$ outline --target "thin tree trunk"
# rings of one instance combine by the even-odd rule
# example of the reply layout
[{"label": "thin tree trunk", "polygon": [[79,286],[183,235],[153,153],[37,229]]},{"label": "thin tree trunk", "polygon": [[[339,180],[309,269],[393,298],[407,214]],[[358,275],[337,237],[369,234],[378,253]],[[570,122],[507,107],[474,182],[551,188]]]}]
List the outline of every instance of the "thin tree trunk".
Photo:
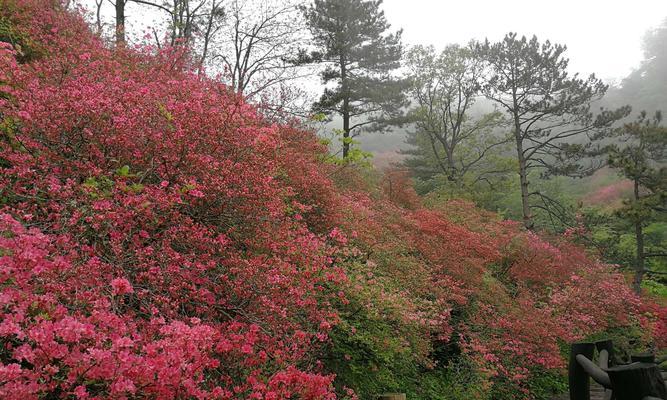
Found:
[{"label": "thin tree trunk", "polygon": [[529,199],[529,184],[527,174],[528,174],[526,162],[523,152],[523,142],[521,134],[519,117],[516,112],[514,116],[515,128],[515,135],[517,154],[519,166],[519,172],[521,193],[522,211],[524,226],[531,231],[534,227]]},{"label": "thin tree trunk", "polygon": [[[527,229],[532,230],[534,227],[534,223],[533,219],[530,205],[529,200],[529,193],[528,188],[529,184],[527,176],[526,160],[521,156],[519,156],[519,169],[521,192],[522,210],[524,225]],[[521,149],[519,148],[519,153],[521,153]]]},{"label": "thin tree trunk", "polygon": [[206,30],[204,35],[204,39],[202,55],[200,59],[198,70],[198,74],[201,75],[203,70],[206,59],[208,53],[208,49],[211,38],[213,26],[213,22],[217,11],[217,4],[215,0],[212,2],[211,11],[207,24]]},{"label": "thin tree trunk", "polygon": [[349,137],[350,139],[350,111],[349,96],[347,92],[347,73],[346,69],[345,58],[341,55],[340,59],[341,79],[341,84],[344,98],[343,103],[342,113],[343,121],[343,159],[347,159],[349,154],[350,148]]},{"label": "thin tree trunk", "polygon": [[457,171],[453,153],[454,151],[453,144],[445,148],[446,157],[449,169],[448,174],[448,180],[451,182],[459,183],[459,177]]},{"label": "thin tree trunk", "polygon": [[350,139],[350,117],[348,108],[349,106],[349,101],[347,98],[344,100],[343,111],[343,159],[347,159],[349,154],[350,148],[349,137]]},{"label": "thin tree trunk", "polygon": [[101,20],[101,10],[103,2],[103,0],[95,0],[96,6],[96,20],[97,34],[101,36],[103,28]]},{"label": "thin tree trunk", "polygon": [[[641,294],[641,285],[645,271],[645,261],[644,240],[643,229],[641,220],[637,219],[635,222],[636,255],[635,275],[633,281],[633,289],[637,294]],[[638,180],[634,180],[634,192],[635,202],[639,201],[640,197],[639,190],[639,184]]]},{"label": "thin tree trunk", "polygon": [[115,7],[116,31],[116,43],[117,47],[123,47],[126,41],[125,36],[125,5],[127,0],[116,0]]}]

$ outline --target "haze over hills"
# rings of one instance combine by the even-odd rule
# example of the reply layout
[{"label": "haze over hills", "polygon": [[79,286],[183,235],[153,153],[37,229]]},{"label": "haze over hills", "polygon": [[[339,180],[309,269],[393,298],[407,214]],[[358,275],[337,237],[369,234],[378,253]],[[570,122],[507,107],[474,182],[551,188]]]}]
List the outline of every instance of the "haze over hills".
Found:
[{"label": "haze over hills", "polygon": [[[636,112],[644,110],[650,113],[657,111],[667,112],[667,57],[664,49],[667,48],[667,31],[663,26],[667,26],[667,16],[662,21],[662,25],[657,24],[653,27],[647,27],[641,38],[634,44],[636,48],[641,50],[642,58],[633,63],[629,74],[605,79],[606,83],[610,85],[610,89],[598,106],[613,108],[631,104]],[[395,128],[390,133],[384,134],[369,133],[358,139],[363,148],[380,158],[376,165],[383,167],[402,158],[398,153],[411,147],[404,142],[407,137],[405,130],[411,128],[407,127]],[[481,98],[478,102],[477,112],[489,112],[494,106]],[[614,64],[628,63],[628,57],[624,57],[621,53],[613,53],[616,57]],[[577,65],[575,55],[568,52],[570,58],[570,66]],[[340,126],[340,121],[334,121],[328,128]],[[578,72],[571,67],[571,72]],[[660,31],[659,26],[663,27]]]}]

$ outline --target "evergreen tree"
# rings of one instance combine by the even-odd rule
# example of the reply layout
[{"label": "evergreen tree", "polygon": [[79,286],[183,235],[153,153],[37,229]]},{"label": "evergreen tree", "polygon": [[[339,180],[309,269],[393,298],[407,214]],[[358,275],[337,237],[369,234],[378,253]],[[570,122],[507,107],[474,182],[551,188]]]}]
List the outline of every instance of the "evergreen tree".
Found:
[{"label": "evergreen tree", "polygon": [[632,104],[638,108],[652,112],[662,109],[667,109],[667,50],[667,17],[658,28],[648,31],[643,40],[644,59],[639,67],[623,80],[622,86],[616,96],[626,103]]},{"label": "evergreen tree", "polygon": [[338,115],[342,118],[343,158],[347,159],[350,155],[352,139],[364,130],[383,131],[390,125],[398,122],[400,111],[405,102],[404,90],[405,82],[395,77],[393,72],[399,67],[402,54],[401,31],[389,33],[390,26],[380,8],[382,0],[315,0],[313,4],[303,9],[317,50],[312,55],[313,59],[326,65],[320,76],[324,84],[335,83],[335,87],[327,87],[314,109],[329,116]]},{"label": "evergreen tree", "polygon": [[549,212],[558,206],[553,198],[542,192],[530,190],[529,176],[533,171],[540,172],[542,176],[559,175],[581,177],[592,173],[600,164],[585,162],[598,151],[598,140],[608,135],[614,122],[627,115],[630,109],[624,108],[611,112],[602,110],[595,115],[591,110],[591,103],[602,98],[608,87],[593,75],[583,80],[577,75],[569,76],[567,69],[569,60],[564,57],[566,46],[545,42],[541,44],[534,35],[530,40],[510,32],[498,44],[486,41],[475,46],[477,56],[485,61],[488,69],[488,75],[483,86],[486,96],[498,104],[507,114],[512,124],[518,162],[524,225],[529,229],[534,229],[533,209],[538,208]]},{"label": "evergreen tree", "polygon": [[667,207],[667,135],[667,128],[660,126],[661,116],[659,112],[651,119],[643,111],[636,121],[625,125],[623,129],[618,131],[617,144],[609,146],[609,165],[618,171],[633,183],[633,195],[618,212],[619,216],[633,225],[635,240],[635,276],[633,282],[633,289],[639,294],[644,274],[648,271],[646,267],[648,258],[667,256],[667,250],[664,245],[647,249],[644,228],[659,218],[664,218]]}]

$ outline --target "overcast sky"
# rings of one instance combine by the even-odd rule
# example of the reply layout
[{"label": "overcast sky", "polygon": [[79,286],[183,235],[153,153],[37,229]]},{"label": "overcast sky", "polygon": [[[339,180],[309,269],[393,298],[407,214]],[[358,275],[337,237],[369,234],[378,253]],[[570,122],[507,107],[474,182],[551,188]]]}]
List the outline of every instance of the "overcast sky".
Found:
[{"label": "overcast sky", "polygon": [[571,61],[570,66],[572,71],[588,74],[593,72],[602,78],[615,79],[625,77],[642,59],[641,40],[646,30],[656,26],[667,16],[667,0],[548,0],[384,0],[384,8],[387,17],[394,27],[404,28],[404,41],[409,44],[423,43],[441,46],[450,43],[465,43],[472,39],[486,38],[500,40],[506,32],[513,31],[527,35],[536,34],[540,40],[548,39],[568,46],[567,54]]},{"label": "overcast sky", "polygon": [[[430,44],[441,47],[449,43],[466,43],[472,39],[485,39],[500,40],[507,32],[512,31],[527,35],[536,34],[541,41],[546,39],[567,45],[571,71],[585,74],[594,73],[608,80],[620,79],[628,74],[642,59],[641,40],[645,32],[667,18],[667,0],[455,0],[384,0],[383,8],[393,28],[403,28],[405,44]],[[129,26],[148,22],[156,15],[143,15],[137,18],[133,4],[129,4],[131,8],[127,14]],[[113,7],[105,2],[104,14],[110,19],[113,15]],[[95,0],[81,0],[92,11]]]}]

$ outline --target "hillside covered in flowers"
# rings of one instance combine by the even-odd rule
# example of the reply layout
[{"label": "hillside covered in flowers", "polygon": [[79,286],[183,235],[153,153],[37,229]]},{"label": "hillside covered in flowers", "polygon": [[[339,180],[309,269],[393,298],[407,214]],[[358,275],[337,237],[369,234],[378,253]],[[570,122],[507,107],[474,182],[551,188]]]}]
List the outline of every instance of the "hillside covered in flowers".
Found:
[{"label": "hillside covered in flowers", "polygon": [[324,162],[326,149],[301,122],[273,123],[221,82],[198,75],[181,48],[110,48],[94,35],[79,14],[64,9],[57,0],[0,0],[0,397],[4,399],[71,398],[81,399],[168,398],[227,399],[368,399],[383,391],[403,391],[412,399],[542,398],[562,389],[567,343],[587,338],[613,337],[634,347],[667,345],[666,309],[633,293],[622,274],[564,236],[541,236],[461,200],[424,205],[400,170],[373,179],[356,170]]}]

